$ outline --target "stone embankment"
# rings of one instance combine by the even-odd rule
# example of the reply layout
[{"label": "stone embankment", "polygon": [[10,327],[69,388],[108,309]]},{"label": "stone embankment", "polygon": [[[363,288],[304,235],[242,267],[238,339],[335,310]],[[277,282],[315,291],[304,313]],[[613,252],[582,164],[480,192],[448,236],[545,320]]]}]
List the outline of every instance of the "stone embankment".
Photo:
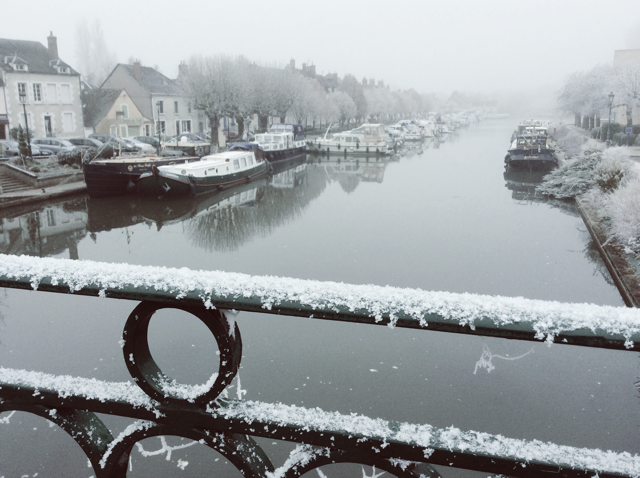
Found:
[{"label": "stone embankment", "polygon": [[[606,233],[608,220],[600,218],[598,214],[591,208],[589,202],[584,198],[576,196],[576,203],[588,231],[625,303],[629,307],[640,307],[640,263],[632,256],[626,253],[620,245],[609,240]],[[640,147],[629,147],[631,159],[634,161],[640,177]]]},{"label": "stone embankment", "polygon": [[53,174],[39,175],[22,170],[5,163],[0,165],[0,209],[7,208],[79,194],[87,192],[82,170],[73,170]]}]

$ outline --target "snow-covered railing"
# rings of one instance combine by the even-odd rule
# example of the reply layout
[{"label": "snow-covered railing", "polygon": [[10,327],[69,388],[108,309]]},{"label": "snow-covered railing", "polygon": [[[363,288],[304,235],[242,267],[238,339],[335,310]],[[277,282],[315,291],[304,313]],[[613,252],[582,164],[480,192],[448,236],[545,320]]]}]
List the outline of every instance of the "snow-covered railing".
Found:
[{"label": "snow-covered railing", "polygon": [[[249,446],[253,461],[244,468],[254,471],[249,476],[297,476],[321,465],[342,462],[368,463],[399,476],[420,476],[419,463],[424,462],[520,477],[537,477],[546,472],[559,476],[640,477],[640,457],[632,454],[571,447],[536,441],[527,441],[473,431],[464,432],[454,427],[440,428],[425,424],[402,423],[352,414],[348,415],[287,405],[235,400],[216,401],[202,408],[168,406],[149,399],[132,383],[116,383],[0,368],[2,400],[0,410],[22,410],[40,414],[69,430],[68,409],[75,409],[130,417],[138,420],[114,439],[105,427],[94,420],[74,425],[73,432],[86,440],[93,435],[96,439],[84,446],[98,476],[116,476],[119,464],[126,468],[128,453],[138,440],[162,434],[171,434],[199,439],[229,457],[220,447],[245,435],[306,443],[304,453],[299,447],[286,464],[276,470],[262,450],[251,440],[244,439],[244,452]],[[422,469],[422,476],[440,476],[432,470],[430,475]],[[54,408],[65,412],[51,413]],[[234,432],[222,435],[230,429]]]},{"label": "snow-covered railing", "polygon": [[[247,477],[295,477],[329,463],[350,462],[368,464],[400,477],[440,477],[429,463],[520,477],[536,477],[547,471],[558,476],[640,477],[640,457],[626,453],[576,448],[535,441],[527,441],[454,428],[441,429],[425,424],[412,424],[285,405],[226,399],[226,389],[238,372],[242,355],[242,343],[237,323],[225,308],[354,322],[532,340],[543,340],[582,345],[637,350],[640,336],[640,313],[633,309],[436,292],[291,279],[216,272],[0,255],[0,286],[141,301],[131,313],[125,325],[122,343],[124,359],[133,381],[114,383],[77,377],[59,376],[0,367],[0,412],[20,410],[40,415],[59,425],[74,438],[90,460],[97,478],[125,477],[129,454],[137,442],[150,436],[175,435],[190,438],[218,451]],[[218,345],[219,367],[206,384],[195,386],[180,385],[162,372],[150,354],[147,333],[150,319],[157,310],[168,307],[182,309],[198,317],[212,333]],[[251,437],[268,437],[300,443],[286,462],[277,468]],[[136,421],[119,436],[114,437],[95,413],[116,414]]]},{"label": "snow-covered railing", "polygon": [[589,304],[571,304],[519,298],[427,291],[412,289],[326,282],[213,271],[199,271],[169,268],[21,256],[0,255],[0,286],[125,299],[161,301],[176,300],[185,305],[204,305],[209,308],[229,309],[401,327],[528,340],[540,340],[577,345],[640,351],[640,310]]}]

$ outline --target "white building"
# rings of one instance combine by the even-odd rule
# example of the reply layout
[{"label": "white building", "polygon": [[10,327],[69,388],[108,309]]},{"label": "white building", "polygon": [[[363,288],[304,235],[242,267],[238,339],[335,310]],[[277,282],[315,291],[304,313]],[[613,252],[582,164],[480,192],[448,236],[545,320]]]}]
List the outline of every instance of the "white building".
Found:
[{"label": "white building", "polygon": [[[51,34],[48,38],[48,48],[38,42],[20,40],[0,39],[0,139],[9,139],[9,130],[20,125],[28,127],[32,137],[41,137],[48,136],[64,138],[83,136],[83,117],[80,96],[80,74],[59,58],[56,38]],[[25,109],[27,122],[25,126]],[[25,102],[23,106],[21,96]]]}]

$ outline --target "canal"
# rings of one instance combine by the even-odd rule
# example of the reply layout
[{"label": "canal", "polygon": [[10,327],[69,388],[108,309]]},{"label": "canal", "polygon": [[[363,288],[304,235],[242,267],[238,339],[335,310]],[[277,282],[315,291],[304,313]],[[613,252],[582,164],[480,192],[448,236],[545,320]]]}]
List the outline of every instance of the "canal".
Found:
[{"label": "canal", "polygon": [[[279,165],[273,178],[251,183],[217,197],[179,200],[126,198],[99,199],[84,197],[2,214],[2,253],[237,272],[364,284],[624,306],[573,203],[546,200],[534,193],[535,176],[505,174],[503,160],[516,119],[474,123],[443,142],[409,146],[390,159],[309,157]],[[638,453],[638,356],[634,353],[313,320],[241,312],[237,317],[243,341],[243,365],[230,393],[244,398],[448,427],[605,450]],[[0,293],[0,366],[114,381],[130,381],[119,344],[125,320],[134,306],[133,302],[4,289]],[[43,419],[17,413],[0,423],[0,476],[93,476],[85,457],[65,433]],[[182,383],[203,383],[217,367],[215,342],[195,318],[163,312],[151,322],[151,349],[160,367]],[[129,476],[240,476],[215,453],[198,445],[161,452],[162,443],[158,438],[146,440],[133,453]],[[277,467],[285,461],[292,445],[264,439],[260,443]],[[322,469],[327,478],[363,475],[359,465],[336,465]],[[439,467],[442,477],[480,477],[488,474]],[[116,437],[129,423],[122,418],[102,417]],[[166,441],[175,448],[188,443],[174,438]]]}]

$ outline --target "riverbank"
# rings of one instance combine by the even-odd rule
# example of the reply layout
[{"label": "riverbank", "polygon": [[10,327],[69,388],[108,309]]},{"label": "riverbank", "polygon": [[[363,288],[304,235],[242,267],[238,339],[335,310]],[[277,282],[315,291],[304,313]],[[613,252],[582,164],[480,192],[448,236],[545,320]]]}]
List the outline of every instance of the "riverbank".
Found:
[{"label": "riverbank", "polygon": [[[629,307],[640,307],[640,263],[633,253],[629,251],[612,236],[611,229],[612,222],[607,210],[603,210],[603,206],[597,199],[595,205],[592,200],[594,196],[590,193],[578,195],[574,198],[578,209],[585,225],[625,304]],[[627,152],[637,174],[635,181],[640,181],[640,146],[627,147]],[[562,160],[559,164],[563,165],[566,154],[555,140],[554,146]],[[576,127],[576,133],[581,133]]]},{"label": "riverbank", "polygon": [[71,182],[50,186],[43,188],[35,188],[6,193],[0,194],[0,209],[6,209],[39,202],[43,202],[64,197],[83,194],[87,192],[87,188],[85,183],[82,179],[81,181]]}]

